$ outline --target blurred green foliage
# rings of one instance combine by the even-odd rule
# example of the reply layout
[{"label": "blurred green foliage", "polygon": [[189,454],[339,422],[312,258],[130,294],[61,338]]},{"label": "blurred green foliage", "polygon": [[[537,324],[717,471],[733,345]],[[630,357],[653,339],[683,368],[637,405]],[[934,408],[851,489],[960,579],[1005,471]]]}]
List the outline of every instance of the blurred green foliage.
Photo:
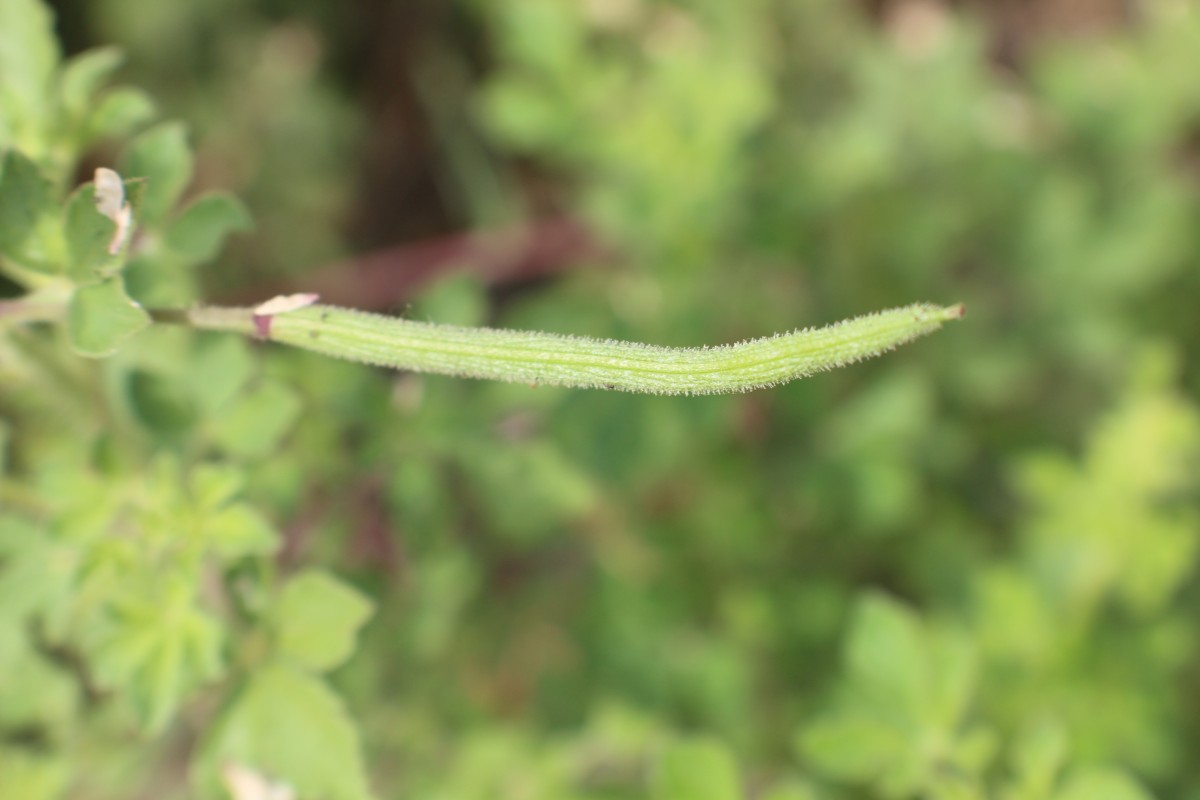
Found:
[{"label": "blurred green foliage", "polygon": [[[57,64],[48,15],[32,0],[0,0],[0,252],[9,275],[68,277],[80,318],[62,330],[0,318],[0,798],[222,798],[221,769],[232,760],[298,789],[299,800],[379,798],[657,800],[881,798],[1084,800],[1200,797],[1196,549],[1200,423],[1196,299],[1200,294],[1200,15],[1189,4],[1157,0],[1131,28],[1033,48],[1017,72],[996,67],[981,23],[910,4],[875,25],[837,0],[496,0],[450,3],[484,53],[442,55],[485,66],[422,94],[430,117],[469,119],[434,167],[469,226],[540,207],[525,176],[531,170],[606,240],[613,254],[502,302],[475,279],[456,277],[430,287],[408,313],[415,318],[533,328],[672,344],[729,341],[923,299],[967,303],[966,324],[889,358],[767,392],[732,397],[648,398],[389,375],[220,337],[143,327],[132,303],[181,305],[266,272],[294,274],[348,251],[342,232],[359,175],[354,143],[369,122],[330,65],[362,41],[364,21],[353,4],[94,1],[75,23],[128,55],[123,77],[145,89],[107,88],[119,60],[106,49]],[[126,265],[101,257],[109,228],[65,203],[86,157],[144,178],[142,240]],[[156,118],[150,98],[194,130]]]}]

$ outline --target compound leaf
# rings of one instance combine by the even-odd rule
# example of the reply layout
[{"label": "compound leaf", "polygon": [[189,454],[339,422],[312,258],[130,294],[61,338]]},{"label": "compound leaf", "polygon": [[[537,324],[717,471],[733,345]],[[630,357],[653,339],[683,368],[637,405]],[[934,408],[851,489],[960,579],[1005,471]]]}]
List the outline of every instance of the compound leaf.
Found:
[{"label": "compound leaf", "polygon": [[187,585],[178,584],[169,588],[164,598],[140,591],[130,594],[114,606],[113,613],[97,633],[92,663],[98,681],[103,685],[120,689],[129,700],[147,730],[153,733],[161,731],[174,713],[184,695],[202,683],[217,678],[222,668],[221,649],[223,634],[220,624],[197,607]]}]

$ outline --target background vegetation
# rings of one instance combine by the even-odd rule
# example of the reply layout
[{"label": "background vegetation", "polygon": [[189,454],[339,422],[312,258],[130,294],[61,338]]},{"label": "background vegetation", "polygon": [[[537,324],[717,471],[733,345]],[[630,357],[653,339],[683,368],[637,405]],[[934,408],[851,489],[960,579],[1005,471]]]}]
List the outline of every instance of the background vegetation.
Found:
[{"label": "background vegetation", "polygon": [[[217,336],[147,329],[103,362],[71,355],[58,328],[0,319],[0,798],[226,798],[221,768],[236,762],[310,800],[995,798],[999,800],[1200,799],[1200,586],[1195,579],[1200,441],[1200,12],[1188,2],[1001,4],[949,9],[929,1],[855,5],[835,0],[475,0],[412,2],[62,0],[56,28],[66,54],[115,44],[126,56],[111,90],[95,57],[58,77],[32,0],[0,0],[0,144],[31,159],[63,197],[102,164],[146,177],[145,243],[124,269],[124,289],[147,306],[264,299],[281,291],[316,289],[327,300],[442,322],[484,323],[681,345],[735,340],[921,300],[967,303],[967,321],[882,360],[768,391],[730,397],[652,398],[395,375]],[[8,201],[0,245],[7,267],[38,261]],[[0,189],[10,199],[19,172],[10,154]]]}]

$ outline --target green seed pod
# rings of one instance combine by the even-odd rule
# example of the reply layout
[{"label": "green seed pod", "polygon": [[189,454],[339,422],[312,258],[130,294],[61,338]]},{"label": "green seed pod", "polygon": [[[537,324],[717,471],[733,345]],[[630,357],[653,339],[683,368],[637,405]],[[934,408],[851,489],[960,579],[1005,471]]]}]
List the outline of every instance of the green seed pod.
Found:
[{"label": "green seed pod", "polygon": [[944,307],[928,304],[914,304],[825,326],[715,347],[675,348],[546,333],[463,327],[417,322],[325,305],[307,305],[279,313],[263,314],[261,308],[200,308],[159,318],[183,321],[200,328],[235,331],[335,357],[391,368],[456,376],[583,388],[601,388],[651,394],[716,394],[748,391],[802,378],[877,355],[940,328],[944,322],[963,317],[963,305]]}]

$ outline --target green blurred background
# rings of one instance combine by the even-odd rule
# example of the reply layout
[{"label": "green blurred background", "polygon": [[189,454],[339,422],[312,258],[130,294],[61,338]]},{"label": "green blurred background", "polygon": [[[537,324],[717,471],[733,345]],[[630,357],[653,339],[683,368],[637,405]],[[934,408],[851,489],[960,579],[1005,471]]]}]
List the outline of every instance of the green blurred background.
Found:
[{"label": "green blurred background", "polygon": [[[1064,769],[1120,770],[1161,798],[1200,798],[1200,659],[1196,584],[1200,256],[1200,12],[1192,2],[1075,0],[961,3],[815,0],[174,0],[66,0],[55,4],[67,52],[114,43],[129,56],[122,79],[147,89],[168,116],[186,121],[198,153],[195,190],[226,188],[244,198],[258,224],[200,276],[206,300],[235,302],[317,287],[324,299],[432,321],[521,327],[676,345],[727,342],[918,301],[967,304],[967,320],[888,357],[792,385],[730,398],[653,398],[400,376],[281,351],[256,352],[262,368],[303,392],[303,415],[283,450],[255,464],[252,492],[287,529],[286,564],[332,564],[380,602],[355,659],[336,676],[366,739],[369,770],[382,798],[641,798],[661,743],[691,734],[728,748],[751,798],[949,797],[975,780],[998,798],[1068,797],[1028,788],[1046,729]],[[170,742],[158,776],[137,778],[138,797],[159,797],[171,774]],[[1070,798],[1140,797],[1081,789]]]}]

